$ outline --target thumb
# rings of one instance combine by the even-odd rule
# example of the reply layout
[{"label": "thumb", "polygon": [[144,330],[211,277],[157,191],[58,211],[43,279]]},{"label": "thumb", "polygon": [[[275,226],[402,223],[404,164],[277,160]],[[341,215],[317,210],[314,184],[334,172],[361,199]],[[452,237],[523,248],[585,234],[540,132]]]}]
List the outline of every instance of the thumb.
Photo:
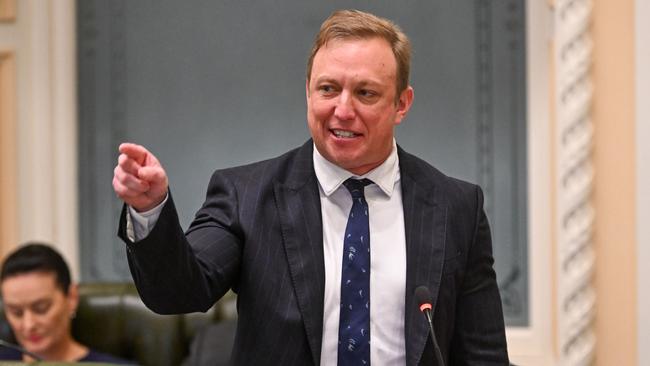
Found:
[{"label": "thumb", "polygon": [[163,168],[159,165],[155,165],[153,166],[147,166],[141,167],[138,171],[138,177],[143,180],[148,182],[153,185],[161,184],[167,186],[167,176]]}]

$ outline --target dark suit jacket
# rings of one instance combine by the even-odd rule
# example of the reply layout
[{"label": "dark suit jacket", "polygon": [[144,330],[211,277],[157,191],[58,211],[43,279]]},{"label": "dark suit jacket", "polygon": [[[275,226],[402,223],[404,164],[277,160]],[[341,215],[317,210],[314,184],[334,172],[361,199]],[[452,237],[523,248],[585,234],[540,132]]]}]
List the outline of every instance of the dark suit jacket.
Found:
[{"label": "dark suit jacket", "polygon": [[[120,236],[126,241],[130,269],[143,301],[153,310],[162,314],[204,311],[231,288],[238,293],[238,324],[232,358],[235,365],[318,365],[320,360],[323,320],[324,268],[321,213],[318,185],[312,162],[313,144],[311,140],[301,147],[274,159],[215,172],[210,180],[205,201],[185,235],[181,229],[171,194],[151,234],[134,244],[126,238],[124,212],[120,226]],[[446,176],[428,164],[398,148],[405,223],[407,254],[405,313],[406,364],[410,366],[435,364],[427,323],[418,308],[413,294],[416,287],[426,285],[433,294],[435,333],[447,365],[504,365],[508,363],[501,302],[495,278],[489,227],[482,207],[483,197],[479,187]]]}]

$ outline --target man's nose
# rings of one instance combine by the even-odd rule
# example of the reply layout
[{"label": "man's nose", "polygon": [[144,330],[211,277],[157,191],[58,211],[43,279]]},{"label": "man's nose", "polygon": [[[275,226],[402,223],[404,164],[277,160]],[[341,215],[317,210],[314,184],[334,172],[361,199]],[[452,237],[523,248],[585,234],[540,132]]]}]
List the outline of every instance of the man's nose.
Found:
[{"label": "man's nose", "polygon": [[352,94],[344,90],[339,96],[335,109],[335,117],[340,120],[347,120],[345,121],[353,120],[355,117],[354,102]]}]

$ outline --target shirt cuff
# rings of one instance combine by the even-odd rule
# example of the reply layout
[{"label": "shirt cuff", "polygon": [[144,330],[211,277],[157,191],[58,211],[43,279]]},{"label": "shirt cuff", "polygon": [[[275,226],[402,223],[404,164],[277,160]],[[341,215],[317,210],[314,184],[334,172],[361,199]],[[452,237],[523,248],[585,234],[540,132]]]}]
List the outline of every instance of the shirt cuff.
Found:
[{"label": "shirt cuff", "polygon": [[137,212],[133,207],[129,206],[126,215],[126,233],[129,240],[136,242],[146,238],[153,229],[157,222],[164,205],[167,202],[169,194],[167,194],[161,203],[148,211],[141,212]]}]

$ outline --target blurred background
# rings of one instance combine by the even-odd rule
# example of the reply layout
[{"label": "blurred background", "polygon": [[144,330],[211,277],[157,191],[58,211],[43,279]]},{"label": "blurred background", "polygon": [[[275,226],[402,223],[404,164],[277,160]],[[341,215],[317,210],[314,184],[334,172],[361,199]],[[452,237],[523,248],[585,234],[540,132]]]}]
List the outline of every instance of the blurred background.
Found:
[{"label": "blurred background", "polygon": [[384,3],[357,1],[302,2],[200,1],[0,0],[0,249],[3,255],[27,239],[52,242],[65,254],[79,282],[130,281],[124,246],[115,236],[121,204],[112,191],[111,180],[120,141],[133,141],[147,146],[165,165],[183,226],[187,226],[203,200],[210,174],[217,169],[275,157],[309,139],[305,118],[305,65],[311,42],[322,21],[336,8],[358,8],[396,21],[410,37],[414,46],[411,81],[415,91],[415,103],[408,117],[397,129],[397,143],[449,175],[481,184],[486,195],[486,209],[492,228],[497,273],[508,327],[509,349],[514,362],[525,365],[650,365],[650,275],[649,264],[650,211],[650,108],[646,100],[650,92],[650,27],[640,20],[650,18],[650,2],[643,0],[445,0]]}]

